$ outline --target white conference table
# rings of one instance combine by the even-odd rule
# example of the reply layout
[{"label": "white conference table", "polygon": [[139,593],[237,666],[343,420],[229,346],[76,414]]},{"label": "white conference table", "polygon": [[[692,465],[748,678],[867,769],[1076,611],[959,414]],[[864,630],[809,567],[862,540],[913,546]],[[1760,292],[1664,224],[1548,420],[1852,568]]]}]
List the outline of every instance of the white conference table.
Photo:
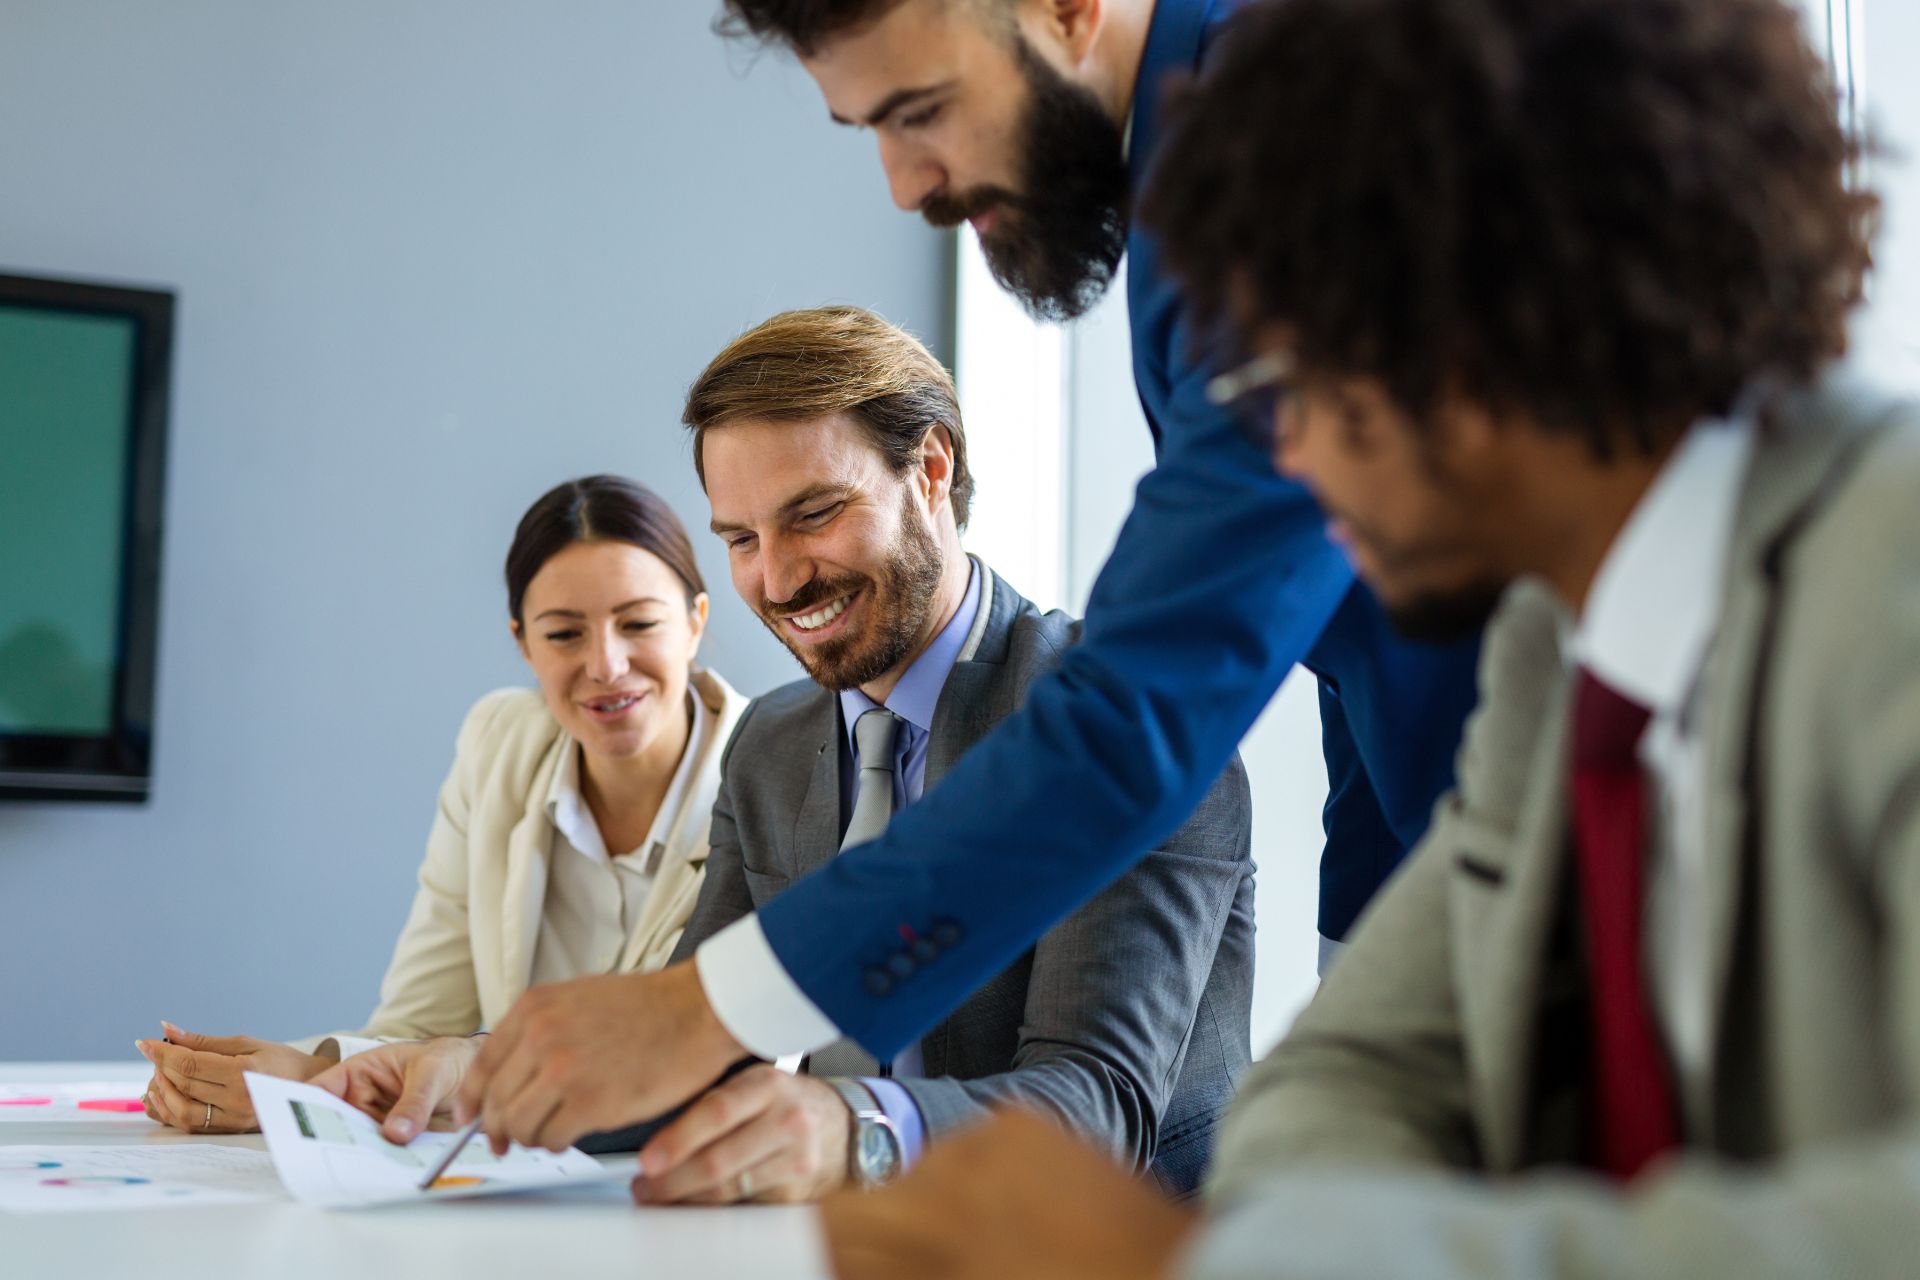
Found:
[{"label": "white conference table", "polygon": [[[689,1277],[816,1280],[827,1275],[814,1213],[807,1207],[639,1208],[630,1201],[624,1180],[554,1191],[354,1211],[323,1211],[296,1203],[271,1179],[272,1202],[159,1210],[29,1214],[0,1212],[0,1274],[9,1280],[190,1277],[194,1280],[268,1276],[293,1280],[509,1276],[674,1278]],[[0,1123],[0,1146],[201,1143],[265,1149],[259,1134],[188,1137],[139,1119],[112,1118],[86,1121]],[[0,1063],[0,1085],[127,1080],[129,1096],[138,1096],[151,1072],[144,1063]]]}]

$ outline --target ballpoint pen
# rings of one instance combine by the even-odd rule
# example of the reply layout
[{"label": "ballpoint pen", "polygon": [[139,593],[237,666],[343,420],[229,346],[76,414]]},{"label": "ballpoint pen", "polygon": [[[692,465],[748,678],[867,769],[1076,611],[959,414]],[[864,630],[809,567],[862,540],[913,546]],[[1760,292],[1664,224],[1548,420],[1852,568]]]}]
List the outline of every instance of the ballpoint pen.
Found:
[{"label": "ballpoint pen", "polygon": [[482,1117],[476,1116],[459,1134],[455,1142],[451,1145],[442,1159],[420,1183],[418,1189],[423,1190],[431,1189],[459,1155],[479,1132],[482,1124]]}]

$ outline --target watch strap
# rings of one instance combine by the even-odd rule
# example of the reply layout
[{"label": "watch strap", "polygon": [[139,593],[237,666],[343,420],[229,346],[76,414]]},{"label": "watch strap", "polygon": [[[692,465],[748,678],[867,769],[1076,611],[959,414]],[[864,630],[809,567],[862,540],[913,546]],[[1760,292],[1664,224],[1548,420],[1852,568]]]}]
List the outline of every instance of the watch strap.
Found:
[{"label": "watch strap", "polygon": [[[822,1076],[817,1077],[836,1091],[851,1111],[848,1162],[848,1175],[853,1185],[869,1190],[889,1182],[901,1172],[904,1151],[897,1130],[873,1091],[858,1078]],[[892,1169],[876,1177],[862,1167],[861,1154],[864,1137],[872,1130],[884,1130],[891,1138],[894,1159]]]},{"label": "watch strap", "polygon": [[818,1077],[838,1093],[857,1119],[871,1120],[877,1117],[884,1118],[885,1113],[872,1091],[857,1079],[849,1077]]}]

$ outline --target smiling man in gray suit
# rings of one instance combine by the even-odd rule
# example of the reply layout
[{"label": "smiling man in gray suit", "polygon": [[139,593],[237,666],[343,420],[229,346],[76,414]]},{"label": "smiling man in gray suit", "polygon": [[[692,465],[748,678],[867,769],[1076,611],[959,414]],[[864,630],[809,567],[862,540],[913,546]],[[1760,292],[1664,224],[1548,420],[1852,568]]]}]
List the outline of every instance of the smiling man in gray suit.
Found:
[{"label": "smiling man in gray suit", "polygon": [[[683,956],[848,847],[877,836],[893,809],[917,801],[1078,639],[1080,624],[1060,612],[1043,613],[960,547],[972,488],[959,412],[949,374],[912,336],[857,308],[826,308],[780,314],[729,345],[693,385],[685,414],[716,532],[726,543],[736,590],[812,676],[753,701],[724,756],[703,891],[677,951]],[[634,1189],[647,1202],[811,1199],[842,1186],[884,1183],[946,1133],[1006,1103],[1042,1110],[1178,1194],[1192,1190],[1206,1164],[1215,1123],[1247,1061],[1253,956],[1253,875],[1248,787],[1237,759],[1185,827],[1119,881],[1067,919],[898,1059],[878,1065],[847,1041],[817,1052],[798,1077],[762,1064],[731,1076],[653,1138],[647,1151],[672,1171]],[[953,942],[954,923],[938,919],[891,955],[873,957],[868,983],[891,984]]]}]

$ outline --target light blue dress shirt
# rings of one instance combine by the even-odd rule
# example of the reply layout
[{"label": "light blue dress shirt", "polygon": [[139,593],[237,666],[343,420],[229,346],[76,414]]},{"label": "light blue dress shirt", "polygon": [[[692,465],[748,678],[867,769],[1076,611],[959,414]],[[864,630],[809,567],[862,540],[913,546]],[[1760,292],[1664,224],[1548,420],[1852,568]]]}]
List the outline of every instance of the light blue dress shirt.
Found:
[{"label": "light blue dress shirt", "polygon": [[[931,726],[939,696],[972,631],[983,600],[982,572],[970,562],[969,582],[960,607],[926,650],[907,668],[884,704],[876,703],[857,687],[839,693],[844,725],[840,771],[843,814],[851,814],[860,764],[853,729],[862,713],[883,705],[903,721],[896,739],[893,806],[895,813],[919,800],[923,794]],[[904,1166],[911,1167],[925,1147],[925,1125],[909,1092],[891,1079],[863,1078],[901,1137]],[[920,1051],[917,1041],[894,1059],[895,1074],[920,1075]]]}]

